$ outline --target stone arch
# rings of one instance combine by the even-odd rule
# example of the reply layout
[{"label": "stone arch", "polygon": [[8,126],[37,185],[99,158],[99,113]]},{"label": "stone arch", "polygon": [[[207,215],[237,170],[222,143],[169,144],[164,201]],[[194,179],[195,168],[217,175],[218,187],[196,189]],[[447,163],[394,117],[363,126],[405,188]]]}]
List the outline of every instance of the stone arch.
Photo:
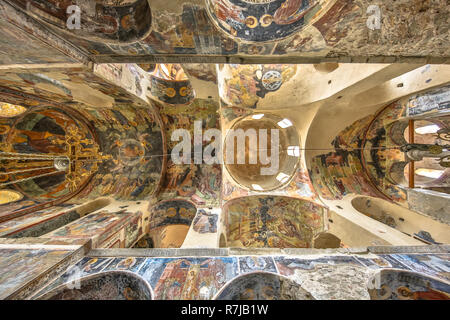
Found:
[{"label": "stone arch", "polygon": [[283,196],[261,195],[236,198],[227,202],[223,207],[224,223],[226,230],[227,247],[257,247],[290,248],[312,247],[312,241],[314,236],[324,230],[324,216],[327,209],[313,202],[307,200]]},{"label": "stone arch", "polygon": [[227,242],[226,237],[224,233],[221,233],[219,242],[219,246],[220,248],[224,248],[227,247]]}]

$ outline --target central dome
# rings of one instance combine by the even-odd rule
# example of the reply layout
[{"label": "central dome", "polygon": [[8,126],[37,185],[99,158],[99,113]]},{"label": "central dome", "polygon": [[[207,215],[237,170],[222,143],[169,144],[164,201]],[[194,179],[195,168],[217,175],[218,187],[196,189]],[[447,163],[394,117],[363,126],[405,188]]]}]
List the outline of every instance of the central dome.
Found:
[{"label": "central dome", "polygon": [[[224,145],[224,161],[226,169],[235,182],[245,188],[256,191],[270,191],[281,187],[287,184],[295,173],[297,167],[300,154],[299,138],[296,130],[290,120],[281,118],[277,116],[269,114],[253,114],[238,120],[227,134]],[[263,142],[266,136],[267,143]]]}]

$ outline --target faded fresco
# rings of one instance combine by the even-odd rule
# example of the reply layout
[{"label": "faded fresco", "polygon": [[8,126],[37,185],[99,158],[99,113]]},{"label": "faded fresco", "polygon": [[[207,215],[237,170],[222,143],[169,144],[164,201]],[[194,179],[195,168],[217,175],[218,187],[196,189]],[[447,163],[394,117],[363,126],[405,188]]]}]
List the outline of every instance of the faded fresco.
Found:
[{"label": "faded fresco", "polygon": [[[130,212],[125,209],[115,212],[110,212],[106,210],[102,210],[92,213],[74,221],[60,228],[42,236],[43,238],[64,239],[91,239],[93,247],[106,247],[114,245],[115,240],[111,243],[110,237],[119,234],[125,227],[125,231],[128,235],[125,240],[126,245],[132,245],[142,233],[142,224],[136,220],[142,218],[142,212]],[[120,244],[119,247],[125,247],[125,244]]]},{"label": "faded fresco", "polygon": [[323,231],[324,225],[323,221],[325,209],[315,203],[304,200],[292,198],[276,196],[252,196],[235,199],[228,202],[224,208],[226,231],[227,229],[227,245],[231,247],[268,247],[287,248],[292,247],[305,248],[312,247],[312,240],[315,234]]},{"label": "faded fresco", "polygon": [[373,285],[381,288],[379,289],[370,289],[369,291],[372,300],[450,300],[450,284],[413,272],[394,270],[382,270],[371,279]]},{"label": "faded fresco", "polygon": [[272,92],[276,92],[281,86],[293,78],[297,71],[298,66],[285,64],[243,65],[230,64],[224,65],[219,69],[218,76],[218,81],[220,97],[225,104],[225,106],[243,108],[249,108],[253,109],[257,107],[257,103],[268,94]]},{"label": "faded fresco", "polygon": [[56,262],[61,260],[70,255],[72,251],[66,250],[27,249],[29,250],[19,249],[8,249],[0,248],[0,270],[2,270],[0,277],[0,298],[4,299],[14,292],[29,281],[43,272],[47,269],[53,266]]},{"label": "faded fresco", "polygon": [[[2,15],[13,17],[15,24],[26,25],[29,33],[40,38],[46,38],[39,30],[38,25],[25,20],[26,15],[52,24],[53,33],[89,53],[93,60],[104,62],[117,62],[122,58],[145,56],[156,63],[160,59],[154,55],[185,55],[187,62],[196,62],[189,55],[199,55],[208,57],[241,55],[258,56],[285,55],[322,57],[327,56],[345,57],[384,56],[422,56],[445,57],[448,42],[446,28],[445,10],[439,10],[448,6],[445,0],[430,2],[398,3],[393,0],[383,1],[382,8],[389,8],[386,19],[382,19],[380,29],[372,30],[367,27],[367,21],[370,17],[367,8],[374,3],[368,0],[357,2],[349,0],[284,0],[262,1],[230,0],[184,1],[168,8],[164,3],[152,3],[142,0],[117,6],[104,4],[94,8],[84,5],[82,9],[88,13],[82,24],[87,31],[67,30],[63,20],[67,19],[64,8],[68,7],[66,1],[40,1],[27,7],[26,2],[21,0],[20,4],[25,12],[16,16],[11,13],[16,11],[8,5],[0,7]],[[66,44],[52,36],[51,44],[65,48]],[[436,30],[431,36],[418,30]],[[406,26],[402,21],[411,21]],[[29,52],[31,60],[34,53]]]},{"label": "faded fresco", "polygon": [[[391,263],[393,255],[333,255],[295,257],[291,256],[250,256],[199,258],[188,257],[184,258],[147,258],[125,257],[119,258],[85,257],[76,264],[68,268],[66,272],[45,288],[34,294],[34,298],[56,294],[53,290],[62,284],[73,282],[76,270],[81,278],[95,278],[112,271],[125,271],[134,273],[150,285],[154,294],[153,299],[180,300],[203,299],[229,299],[233,298],[248,299],[269,299],[273,298],[293,300],[314,299],[340,300],[345,299],[367,300],[396,298],[397,294],[404,299],[447,299],[450,293],[448,282],[440,275],[429,278],[425,275],[418,275],[414,266],[403,266],[402,270],[392,270],[397,266]],[[449,269],[449,254],[415,254],[414,256],[429,262],[448,273]],[[374,291],[378,282],[379,288]]]},{"label": "faded fresco", "polygon": [[214,213],[210,212],[207,212],[207,211],[203,209],[199,209],[192,223],[193,227],[193,230],[201,234],[210,233],[216,233],[217,231],[218,215]]},{"label": "faded fresco", "polygon": [[320,1],[312,0],[285,0],[263,1],[227,0],[207,0],[207,7],[209,12],[214,18],[219,27],[230,35],[243,40],[259,42],[277,39],[281,39],[304,27],[321,8]]},{"label": "faded fresco", "polygon": [[220,293],[216,298],[216,300],[314,300],[311,294],[293,281],[283,277],[273,274],[259,272],[239,277],[230,282]]}]

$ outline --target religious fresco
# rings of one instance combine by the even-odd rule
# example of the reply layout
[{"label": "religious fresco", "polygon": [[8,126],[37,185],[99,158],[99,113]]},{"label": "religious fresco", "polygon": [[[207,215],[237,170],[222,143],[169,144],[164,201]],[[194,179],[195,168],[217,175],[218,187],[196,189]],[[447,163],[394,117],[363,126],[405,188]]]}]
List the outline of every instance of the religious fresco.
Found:
[{"label": "religious fresco", "polygon": [[311,162],[309,172],[315,190],[323,197],[330,200],[335,199],[342,199],[346,194],[355,193],[376,196],[376,192],[372,191],[373,187],[371,186],[362,172],[362,167],[358,148],[360,148],[362,143],[362,136],[364,129],[369,123],[371,118],[370,116],[356,122],[352,125],[346,128],[333,140],[332,144],[336,151],[314,157]]},{"label": "religious fresco", "polygon": [[324,215],[326,209],[310,201],[286,197],[274,196],[265,195],[267,196],[252,196],[235,199],[226,203],[224,207],[225,222],[227,233],[227,245],[231,247],[263,247],[286,248],[294,247],[301,248],[307,248],[312,247],[312,242],[314,235],[324,230]]},{"label": "religious fresco", "polygon": [[259,42],[282,39],[299,30],[306,26],[317,13],[322,9],[323,1],[311,0],[280,0],[264,1],[228,0],[207,0],[207,5],[208,11],[218,26],[229,35],[243,40],[250,41]]},{"label": "religious fresco", "polygon": [[398,102],[394,102],[376,115],[366,132],[362,146],[361,155],[361,161],[371,180],[378,190],[394,201],[401,203],[406,201],[406,191],[399,186],[391,179],[389,173],[393,165],[406,160],[404,153],[400,150],[400,146],[393,142],[390,134],[391,128],[394,121],[404,116],[406,111],[405,106]]},{"label": "religious fresco", "polygon": [[[102,247],[106,244],[111,244],[109,242],[111,235],[115,235],[132,223],[136,224],[136,219],[142,217],[142,212],[130,212],[125,209],[115,212],[110,212],[107,210],[102,210],[89,214],[66,225],[60,228],[42,236],[43,238],[64,239],[92,239],[92,247]],[[126,242],[130,243],[133,239],[129,238]],[[139,235],[139,230],[135,232]],[[124,245],[120,245],[120,247],[124,247]]]},{"label": "religious fresco", "polygon": [[32,3],[20,0],[15,3],[28,11],[27,13],[49,25],[53,30],[60,31],[62,35],[66,35],[70,34],[83,39],[87,38],[96,41],[104,41],[108,43],[128,43],[136,41],[146,37],[151,32],[151,11],[147,0],[125,1],[113,1],[114,5],[111,3],[104,4],[100,3],[78,3],[80,16],[80,28],[68,28],[68,21],[71,21],[69,12],[75,13],[75,10],[70,10],[70,2],[60,0],[54,1],[36,1]]},{"label": "religious fresco", "polygon": [[179,64],[157,64],[154,71],[149,74],[150,82],[149,87],[150,91],[149,93],[152,98],[164,103],[175,105],[182,105],[191,103],[195,97],[195,93],[190,82],[185,73],[182,66]]},{"label": "religious fresco", "polygon": [[[39,63],[71,63],[76,61],[76,60],[66,55],[61,51],[40,40],[29,33],[23,31],[18,27],[13,24],[9,23],[7,19],[1,18],[0,21],[0,49],[0,60],[1,64],[16,64]],[[3,5],[5,4],[1,3],[0,6],[0,15],[2,15]]]},{"label": "religious fresco", "polygon": [[[195,164],[193,158],[190,164],[175,164],[170,157],[168,158],[165,176],[158,197],[160,200],[177,198],[184,199],[191,201],[197,205],[206,206],[218,206],[220,192],[222,181],[222,168],[220,164]],[[189,106],[174,106],[163,104],[155,103],[161,114],[162,122],[164,127],[167,144],[167,154],[171,154],[173,147],[180,142],[171,140],[172,132],[178,129],[185,129],[189,131],[191,136],[191,145],[194,146],[194,121],[202,121],[202,132],[214,128],[220,129],[220,118],[217,112],[219,108],[218,104],[214,100],[202,99],[195,99]],[[202,151],[210,142],[206,141],[202,141]]]},{"label": "religious fresco", "polygon": [[[444,108],[448,103],[448,85],[441,88],[429,90],[423,93],[401,99],[386,106],[374,115],[366,117],[355,122],[340,132],[332,142],[335,151],[314,157],[311,162],[310,173],[315,189],[326,199],[342,199],[345,195],[353,193],[389,199],[404,206],[407,198],[406,190],[392,177],[392,173],[396,170],[396,166],[404,164],[406,160],[404,154],[400,149],[399,143],[406,142],[399,138],[399,121],[406,118],[408,114],[413,115],[422,113],[414,110],[419,107],[427,112],[425,106],[430,106],[431,111]],[[380,219],[389,219],[388,216]],[[392,221],[387,224],[392,226]]]},{"label": "religious fresco", "polygon": [[253,109],[257,107],[258,102],[268,94],[277,91],[280,87],[291,79],[297,72],[297,65],[279,64],[261,64],[245,65],[229,64],[222,67],[218,72],[218,79],[219,93],[222,100],[228,107],[232,107],[249,108]]},{"label": "religious fresco", "polygon": [[153,207],[149,208],[150,214],[150,230],[158,227],[175,224],[184,224],[190,226],[192,221],[196,214],[197,210],[195,206],[191,203],[187,201],[183,200],[167,200],[159,203]]},{"label": "religious fresco", "polygon": [[0,102],[0,117],[5,117],[9,118],[11,117],[15,117],[25,112],[26,110],[26,108],[22,106],[16,105],[15,105],[8,103]]},{"label": "religious fresco", "polygon": [[[147,283],[152,289],[154,299],[165,300],[180,299],[184,300],[199,299],[228,299],[237,295],[242,299],[250,299],[256,296],[263,298],[277,297],[291,300],[306,299],[350,299],[365,300],[382,297],[387,292],[386,285],[391,285],[393,299],[398,292],[406,299],[421,298],[448,299],[448,284],[442,276],[429,278],[425,275],[418,274],[414,265],[407,267],[403,265],[405,276],[399,276],[401,270],[391,269],[397,267],[390,263],[392,255],[388,254],[378,255],[356,255],[330,254],[332,255],[284,256],[263,256],[163,258],[159,257],[86,257],[70,267],[60,276],[33,295],[33,299],[47,297],[55,293],[54,288],[63,288],[62,284],[73,284],[77,278],[90,278],[120,271],[134,274]],[[430,265],[439,266],[447,275],[449,271],[449,254],[405,254],[428,262]],[[377,285],[381,285],[381,291],[372,291]],[[267,280],[272,289],[266,288]],[[399,286],[401,291],[396,291]]]},{"label": "religious fresco", "polygon": [[7,203],[2,205],[0,205],[0,222],[2,222],[13,218],[22,215],[21,211],[25,210],[36,211],[36,206],[41,204],[40,203],[40,202],[25,197],[24,199],[20,201]]},{"label": "religious fresco", "polygon": [[238,277],[233,280],[224,287],[215,299],[218,300],[315,300],[309,292],[304,289],[298,284],[291,280],[275,274],[258,272]]},{"label": "religious fresco", "polygon": [[132,273],[116,272],[107,272],[84,278],[80,281],[79,288],[68,288],[67,286],[63,286],[52,291],[41,297],[40,299],[49,300],[152,300],[152,296],[151,289],[145,281]]},{"label": "religious fresco", "polygon": [[28,282],[32,280],[57,262],[62,260],[70,255],[73,251],[67,250],[29,249],[10,249],[0,248],[0,270],[3,270],[0,274],[0,299],[4,299]]},{"label": "religious fresco", "polygon": [[[211,299],[223,285],[237,275],[237,264],[236,259],[231,257],[217,258],[164,258],[148,259],[138,273],[150,283],[154,291],[155,298],[161,300],[174,300]],[[208,291],[203,293],[204,288]]]},{"label": "religious fresco", "polygon": [[132,63],[126,64],[94,64],[93,71],[94,74],[119,87],[123,88],[133,95],[145,101],[148,101],[147,95],[148,77],[147,73],[139,67]]},{"label": "religious fresco", "polygon": [[79,194],[78,198],[86,198],[93,199],[102,196],[111,196],[121,200],[141,200],[156,192],[162,178],[165,159],[163,155],[165,148],[160,124],[154,113],[149,109],[128,107],[117,109],[92,109],[82,110],[83,114],[89,117],[98,135],[102,152],[110,157],[101,164],[91,183]]},{"label": "religious fresco", "polygon": [[96,171],[97,161],[85,161],[99,155],[98,151],[99,147],[94,139],[93,134],[84,122],[76,119],[72,113],[65,109],[55,108],[33,108],[22,116],[14,125],[6,140],[0,147],[6,158],[3,157],[2,168],[9,178],[0,187],[12,184],[23,193],[34,199],[44,201],[56,200],[76,191],[88,182],[90,178]]},{"label": "religious fresco", "polygon": [[[439,0],[427,5],[420,1],[411,5],[388,0],[382,4],[390,9],[388,15],[399,19],[382,19],[382,29],[373,31],[367,28],[367,21],[371,16],[367,9],[373,2],[364,0],[359,3],[349,0],[276,0],[262,1],[230,0],[184,1],[169,7],[163,3],[149,3],[144,0],[124,3],[118,6],[98,5],[98,10],[82,4],[82,10],[90,13],[82,19],[82,25],[89,30],[68,30],[63,23],[66,15],[62,8],[67,6],[67,2],[41,1],[26,8],[26,0],[20,0],[23,11],[19,14],[13,14],[16,10],[5,4],[1,7],[0,14],[13,19],[13,23],[21,26],[31,34],[44,39],[39,24],[52,25],[53,31],[66,40],[62,42],[53,37],[49,43],[67,51],[67,42],[85,52],[89,53],[91,59],[97,62],[123,62],[135,56],[146,56],[154,62],[158,62],[167,55],[181,55],[189,62],[199,62],[192,55],[210,58],[253,55],[259,56],[292,55],[303,57],[307,55],[320,58],[331,56],[341,57],[386,56],[406,57],[417,56],[445,57],[446,47],[445,19],[439,9],[447,6],[445,0]],[[445,30],[432,34],[436,41],[417,30],[436,30]],[[26,20],[26,14],[41,20],[35,23]],[[407,27],[401,21],[411,20]],[[71,52],[79,57],[80,52]],[[55,11],[49,11],[53,6]]]},{"label": "religious fresco", "polygon": [[417,94],[410,97],[406,103],[406,116],[416,116],[435,111],[441,112],[446,110],[450,108],[450,85],[446,85],[441,87]]},{"label": "religious fresco", "polygon": [[268,272],[277,273],[277,270],[274,261],[272,257],[267,257],[251,256],[249,257],[240,257],[239,260],[239,266],[241,274],[244,273],[248,273],[258,271],[263,271]]},{"label": "religious fresco", "polygon": [[0,237],[37,237],[56,229],[81,217],[81,215],[74,210],[70,209],[75,205],[65,204],[60,204],[62,205],[52,207],[51,209],[40,210],[0,223]]},{"label": "religious fresco", "polygon": [[372,287],[369,291],[372,300],[450,300],[450,283],[433,278],[414,272],[398,270],[382,270],[371,278]]},{"label": "religious fresco", "polygon": [[62,284],[73,283],[76,278],[81,278],[100,273],[103,270],[115,259],[111,258],[84,257],[79,261],[75,264],[69,267],[63,274],[48,285],[43,288],[37,292],[32,296],[36,297],[41,297],[43,294],[48,293]]},{"label": "religious fresco", "polygon": [[427,275],[434,277],[440,278],[447,281],[450,281],[450,275],[448,271],[450,267],[450,258],[444,254],[440,255],[438,254],[434,255],[418,254],[390,254],[391,261],[394,260],[411,270]]},{"label": "religious fresco", "polygon": [[182,66],[188,76],[192,77],[197,78],[197,79],[214,83],[216,84],[217,82],[217,78],[216,65],[212,64],[196,63],[190,63],[186,64],[183,64]]},{"label": "religious fresco", "polygon": [[197,212],[195,217],[192,223],[194,231],[200,233],[200,234],[211,233],[215,233],[217,232],[217,228],[218,216],[217,214],[211,212],[207,212],[207,211],[203,209],[199,209]]}]

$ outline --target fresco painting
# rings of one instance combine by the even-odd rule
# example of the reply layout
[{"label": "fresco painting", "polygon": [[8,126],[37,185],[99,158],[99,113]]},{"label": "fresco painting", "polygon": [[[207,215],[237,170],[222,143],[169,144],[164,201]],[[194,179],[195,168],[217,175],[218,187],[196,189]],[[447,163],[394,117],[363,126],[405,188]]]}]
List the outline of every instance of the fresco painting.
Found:
[{"label": "fresco painting", "polygon": [[423,274],[445,279],[445,280],[450,281],[450,274],[447,272],[450,268],[450,256],[448,255],[437,256],[410,254],[393,254],[392,257],[410,269]]},{"label": "fresco painting", "polygon": [[315,300],[312,295],[298,284],[291,280],[274,274],[258,272],[236,278],[228,284],[225,287],[216,298],[216,300]]},{"label": "fresco painting", "polygon": [[207,5],[208,11],[218,25],[223,31],[232,36],[243,40],[259,42],[284,38],[306,26],[314,15],[321,9],[321,1],[311,0],[284,0],[262,1],[228,0],[207,0]]},{"label": "fresco painting", "polygon": [[80,20],[81,28],[66,28],[66,24],[69,19],[68,9],[70,3],[63,1],[39,1],[29,5],[26,1],[19,0],[16,4],[31,12],[32,16],[51,25],[53,30],[63,36],[71,35],[84,39],[88,39],[96,41],[105,41],[111,43],[129,43],[144,38],[151,32],[151,12],[150,7],[147,1],[141,0],[129,2],[117,1],[110,3],[100,3],[93,7],[92,4],[86,3],[80,4],[80,10],[86,13]]},{"label": "fresco painting", "polygon": [[[94,118],[93,122],[100,140],[100,147],[104,155],[109,155],[110,159],[105,160],[99,167],[98,172],[91,183],[80,193],[79,198],[96,198],[106,195],[113,196],[119,200],[141,200],[157,191],[160,183],[165,158],[161,156],[164,152],[163,133],[156,117],[151,109],[138,108],[134,109],[129,107],[117,109],[90,109],[83,112],[89,118]],[[152,174],[142,174],[147,172]]]},{"label": "fresco painting", "polygon": [[219,91],[222,101],[229,107],[234,107],[255,109],[258,102],[268,94],[279,90],[281,86],[293,78],[297,71],[297,65],[280,64],[248,65],[241,65],[232,64],[224,66],[218,73],[219,84]]},{"label": "fresco painting", "polygon": [[43,237],[50,237],[55,239],[76,238],[85,238],[92,239],[92,247],[102,247],[103,242],[109,239],[112,234],[115,234],[125,227],[138,217],[142,216],[142,212],[128,212],[124,209],[116,212],[110,212],[107,210],[101,210],[87,215],[69,224],[42,236]]},{"label": "fresco painting", "polygon": [[[98,11],[84,4],[83,9],[94,15],[82,20],[83,26],[90,28],[88,33],[64,28],[66,1],[40,1],[30,7],[43,13],[28,12],[19,15],[10,23],[5,23],[4,31],[11,29],[15,23],[36,37],[43,37],[38,28],[39,24],[27,24],[23,21],[27,15],[52,24],[53,31],[73,45],[90,54],[90,58],[108,62],[115,62],[139,55],[153,57],[157,63],[162,55],[180,55],[192,62],[199,62],[190,55],[196,55],[209,57],[258,54],[262,56],[289,55],[301,56],[312,52],[317,58],[329,55],[357,56],[383,56],[388,55],[413,56],[417,49],[424,56],[443,57],[445,50],[434,43],[445,43],[445,32],[432,35],[438,40],[431,42],[430,37],[416,31],[444,27],[445,19],[441,21],[438,10],[446,1],[437,1],[429,6],[398,4],[390,0],[385,5],[392,8],[392,15],[400,17],[383,23],[383,42],[379,42],[379,33],[367,34],[366,21],[366,9],[370,4],[369,0],[359,3],[349,0],[281,0],[266,1],[228,0],[185,1],[169,10],[162,4],[149,4],[144,0],[140,0],[133,3],[123,3],[119,6],[98,4]],[[33,51],[26,47],[25,51],[31,61],[42,61],[43,44],[37,45],[35,39],[27,37],[27,41],[19,40],[22,45],[34,43]],[[57,50],[52,50],[48,58],[57,61],[68,59]],[[418,43],[425,43],[418,49],[413,46],[402,45],[411,37]],[[0,14],[9,17],[14,9],[5,5]],[[5,55],[1,58],[7,63],[17,63],[9,56]],[[411,25],[401,27],[401,21],[412,19]],[[18,30],[7,37],[8,43],[14,39],[14,33],[24,34]],[[55,39],[49,42],[55,46],[63,46]],[[360,46],[355,44],[368,41],[370,45]],[[20,0],[21,7],[26,8],[26,1]],[[273,49],[261,51],[260,47],[270,47]]]},{"label": "fresco painting", "polygon": [[240,273],[246,273],[258,271],[263,271],[268,272],[277,273],[277,270],[274,261],[272,257],[262,257],[253,256],[249,257],[245,257],[239,258],[239,261]]},{"label": "fresco painting", "polygon": [[411,116],[415,116],[430,112],[437,111],[441,112],[446,110],[446,109],[450,108],[450,84],[436,89],[430,90],[425,93],[420,93],[409,98],[409,102],[406,102],[407,115]]},{"label": "fresco painting", "polygon": [[8,249],[0,248],[0,268],[2,271],[0,275],[0,298],[4,299],[31,280],[38,276],[47,269],[68,256],[73,252],[69,250],[28,249]]},{"label": "fresco painting", "polygon": [[154,71],[149,74],[150,82],[149,86],[150,90],[150,96],[155,99],[163,103],[174,105],[183,105],[191,103],[195,97],[195,93],[192,86],[183,69],[183,67],[179,64],[157,64]]},{"label": "fresco painting", "polygon": [[371,279],[372,287],[369,291],[372,300],[450,300],[450,283],[442,281],[418,273],[398,270],[382,270]]},{"label": "fresco painting", "polygon": [[[445,280],[418,274],[412,265],[407,271],[395,270],[387,263],[389,254],[366,257],[359,255],[334,255],[300,257],[290,256],[251,256],[203,258],[193,257],[180,258],[104,257],[86,257],[67,269],[64,274],[34,295],[34,298],[52,295],[51,291],[65,283],[70,283],[79,278],[93,277],[111,272],[124,271],[134,273],[150,285],[155,295],[154,299],[182,300],[199,299],[230,299],[238,296],[242,299],[269,299],[275,297],[292,300],[317,299],[408,299],[449,299],[449,284]],[[448,273],[448,254],[420,254],[422,261],[433,262]],[[19,250],[1,250],[2,258],[18,255]],[[32,257],[42,255],[42,250],[32,253]],[[377,283],[382,290],[373,290]],[[23,251],[20,256],[17,260],[23,259]]]},{"label": "fresco painting", "polygon": [[187,201],[183,200],[170,200],[168,201],[164,201],[160,203],[149,209],[150,213],[150,230],[160,227],[168,225],[177,224],[182,224],[190,226],[196,214],[197,210],[195,206],[191,203]]},{"label": "fresco painting", "polygon": [[310,201],[278,196],[252,196],[235,199],[226,204],[224,209],[226,230],[227,230],[227,242],[231,247],[235,246],[254,247],[276,247],[280,248],[299,247],[307,248],[312,246],[312,242],[313,236],[322,231],[324,227],[324,208]]},{"label": "fresco painting", "polygon": [[63,286],[56,289],[41,297],[41,299],[48,300],[152,300],[151,288],[149,286],[144,280],[132,273],[116,272],[106,272],[81,279],[78,287],[71,287]]},{"label": "fresco painting", "polygon": [[[170,300],[189,299],[211,299],[218,290],[228,281],[237,275],[237,262],[235,258],[183,258],[177,259],[171,258],[161,259],[153,259],[149,258],[139,272],[152,286],[156,299],[166,299]],[[205,294],[203,288],[207,288],[208,292]]]},{"label": "fresco painting", "polygon": [[81,217],[75,210],[69,210],[74,205],[66,205],[68,204],[57,207],[53,207],[52,209],[42,210],[37,211],[23,216],[0,223],[0,237],[7,237],[14,234],[19,233],[23,234],[27,229],[32,229],[36,225],[41,225],[49,220],[56,219],[61,216],[66,215],[68,219],[75,219]]},{"label": "fresco painting", "polygon": [[[177,165],[168,159],[165,177],[158,198],[162,200],[178,198],[189,200],[198,205],[206,207],[219,205],[219,194],[220,196],[222,170],[219,164],[208,165],[206,164],[185,164]],[[185,129],[190,132],[193,146],[194,132],[194,121],[202,121],[202,128],[203,132],[211,128],[220,128],[220,118],[217,113],[219,106],[214,100],[202,99],[196,99],[188,106],[172,106],[163,104],[155,103],[161,113],[162,122],[165,129],[165,134],[167,141],[167,153],[171,154],[173,148],[178,142],[170,140],[173,131],[177,129]],[[210,143],[207,141],[203,141],[203,149]]]}]

